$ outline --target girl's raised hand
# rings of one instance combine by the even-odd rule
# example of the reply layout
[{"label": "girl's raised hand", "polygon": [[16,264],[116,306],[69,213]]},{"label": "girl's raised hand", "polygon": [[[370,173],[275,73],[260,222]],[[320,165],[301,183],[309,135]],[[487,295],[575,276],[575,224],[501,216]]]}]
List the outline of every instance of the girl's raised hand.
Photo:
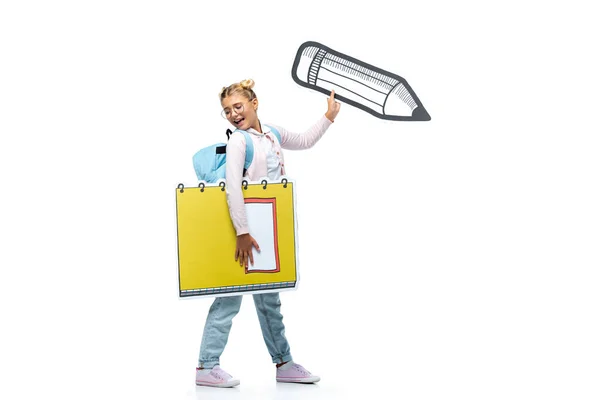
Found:
[{"label": "girl's raised hand", "polygon": [[254,238],[249,234],[242,234],[237,237],[235,260],[239,262],[241,267],[247,267],[249,260],[252,266],[254,263],[252,249],[253,246],[260,252],[260,247]]},{"label": "girl's raised hand", "polygon": [[333,122],[337,115],[340,109],[340,103],[335,101],[334,96],[335,96],[335,92],[333,89],[327,101],[328,105],[328,109],[325,115],[331,122]]}]

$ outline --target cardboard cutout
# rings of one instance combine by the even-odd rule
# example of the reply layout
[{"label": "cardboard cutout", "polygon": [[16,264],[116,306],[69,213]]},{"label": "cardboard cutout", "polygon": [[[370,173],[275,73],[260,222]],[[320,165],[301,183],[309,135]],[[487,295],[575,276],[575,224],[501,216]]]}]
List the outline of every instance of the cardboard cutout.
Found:
[{"label": "cardboard cutout", "polygon": [[296,289],[298,281],[297,237],[294,181],[284,178],[279,182],[269,182],[265,180],[258,182],[243,181],[242,190],[244,196],[251,235],[255,238],[261,249],[260,253],[253,249],[254,264],[243,268],[234,258],[236,246],[236,234],[230,218],[225,189],[226,182],[222,180],[217,183],[200,182],[199,187],[186,187],[182,184],[178,185],[176,192],[178,256],[179,297],[211,297]]},{"label": "cardboard cutout", "polygon": [[405,79],[397,75],[338,52],[316,42],[309,41],[299,46],[292,69],[292,78],[300,85],[329,95],[331,90],[335,90],[335,98],[343,102],[363,110],[381,119],[400,121],[429,121],[431,118],[414,91]]}]

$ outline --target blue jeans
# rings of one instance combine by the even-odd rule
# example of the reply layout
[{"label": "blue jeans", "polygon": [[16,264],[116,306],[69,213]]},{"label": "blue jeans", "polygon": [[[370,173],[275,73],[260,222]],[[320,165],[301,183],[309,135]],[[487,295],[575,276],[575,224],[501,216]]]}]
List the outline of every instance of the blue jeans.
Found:
[{"label": "blue jeans", "polygon": [[[199,368],[211,368],[219,364],[219,359],[226,345],[232,324],[232,320],[239,311],[243,296],[230,296],[226,297],[216,297],[209,311],[204,329],[199,357]],[[281,304],[278,291],[272,293],[254,294],[253,297],[263,336],[266,345],[274,363],[281,363],[291,361],[290,347],[284,333],[283,315],[279,312]]]}]

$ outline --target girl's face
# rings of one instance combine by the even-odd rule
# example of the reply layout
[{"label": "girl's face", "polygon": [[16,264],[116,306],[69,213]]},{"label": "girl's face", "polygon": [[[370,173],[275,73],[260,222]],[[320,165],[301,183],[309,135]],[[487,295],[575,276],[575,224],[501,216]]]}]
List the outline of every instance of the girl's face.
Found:
[{"label": "girl's face", "polygon": [[259,125],[256,110],[258,105],[258,101],[256,98],[252,100],[248,100],[245,96],[235,94],[225,98],[221,102],[223,109],[223,116],[235,127],[242,130],[248,130],[249,128],[253,128],[259,131]]}]

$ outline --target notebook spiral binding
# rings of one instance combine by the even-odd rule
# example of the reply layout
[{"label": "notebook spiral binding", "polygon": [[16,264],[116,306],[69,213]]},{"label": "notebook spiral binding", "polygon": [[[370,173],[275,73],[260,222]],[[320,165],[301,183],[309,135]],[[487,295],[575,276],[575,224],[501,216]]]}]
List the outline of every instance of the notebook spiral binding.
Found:
[{"label": "notebook spiral binding", "polygon": [[[185,188],[183,183],[179,183],[176,188],[179,189],[180,193],[184,193]],[[204,192],[206,186],[204,182],[200,182],[197,187],[199,187],[201,192]],[[242,184],[242,188],[247,191],[248,185],[248,181],[243,179]],[[283,187],[287,189],[288,181],[286,178],[282,178],[281,183],[283,183]],[[267,188],[268,184],[267,180],[262,179],[261,184],[263,185],[263,189]],[[225,191],[226,183],[224,182],[220,182],[219,185],[221,187],[221,191]]]}]

